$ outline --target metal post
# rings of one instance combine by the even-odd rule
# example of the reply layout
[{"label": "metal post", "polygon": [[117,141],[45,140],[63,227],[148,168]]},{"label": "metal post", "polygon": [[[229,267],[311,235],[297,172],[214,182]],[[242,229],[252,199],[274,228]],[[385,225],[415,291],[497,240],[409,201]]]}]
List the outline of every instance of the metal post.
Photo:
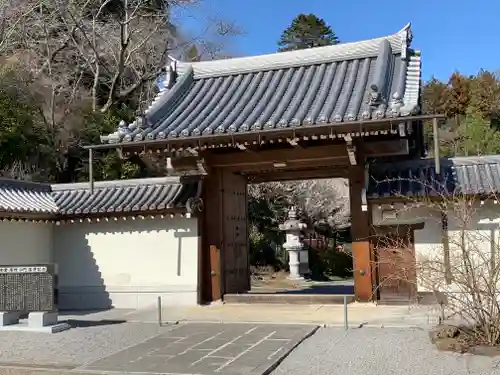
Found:
[{"label": "metal post", "polygon": [[93,169],[93,149],[90,148],[89,151],[89,159],[88,161],[89,165],[88,169],[89,175],[89,183],[90,193],[92,194],[94,190],[94,186]]},{"label": "metal post", "polygon": [[436,174],[440,176],[440,163],[439,142],[439,135],[438,120],[435,116],[435,118],[433,118],[433,128],[434,148],[435,168]]},{"label": "metal post", "polygon": [[161,328],[162,326],[162,303],[161,296],[158,296],[157,302],[158,318],[158,323]]},{"label": "metal post", "polygon": [[344,295],[344,326],[345,330],[348,330],[348,310],[347,295]]}]

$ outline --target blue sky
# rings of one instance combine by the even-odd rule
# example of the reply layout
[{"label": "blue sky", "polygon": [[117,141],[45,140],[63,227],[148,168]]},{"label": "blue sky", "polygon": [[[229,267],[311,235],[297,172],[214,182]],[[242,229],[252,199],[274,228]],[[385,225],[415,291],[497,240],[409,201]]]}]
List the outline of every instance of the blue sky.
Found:
[{"label": "blue sky", "polygon": [[411,22],[414,35],[412,47],[422,51],[423,67],[423,78],[428,79],[433,75],[441,79],[447,79],[452,72],[457,70],[465,74],[475,74],[481,68],[492,70],[500,69],[500,35],[499,30],[500,0],[453,1],[449,0],[387,1],[385,6],[384,1],[354,0],[342,1],[318,0],[203,0],[202,4],[177,15],[177,22],[191,33],[197,35],[204,32],[207,24],[207,16],[215,16],[233,21],[244,31],[243,35],[233,39],[228,47],[231,52],[238,55],[255,55],[275,52],[280,34],[291,22],[294,17],[301,13],[313,13],[322,18],[330,25],[343,42],[354,41],[392,34]]}]

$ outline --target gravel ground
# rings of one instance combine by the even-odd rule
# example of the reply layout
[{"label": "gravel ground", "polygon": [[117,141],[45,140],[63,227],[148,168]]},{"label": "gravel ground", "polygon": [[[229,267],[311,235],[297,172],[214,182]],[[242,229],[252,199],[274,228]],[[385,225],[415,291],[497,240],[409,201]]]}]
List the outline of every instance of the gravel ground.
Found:
[{"label": "gravel ground", "polygon": [[427,331],[418,329],[384,328],[369,328],[353,329],[346,332],[340,329],[328,328],[323,328],[304,342],[287,357],[271,375],[354,375],[364,374],[381,375],[470,375],[485,375],[500,374],[500,357],[495,358],[439,352],[430,343]]},{"label": "gravel ground", "polygon": [[156,324],[138,323],[127,323],[94,325],[86,323],[91,326],[75,328],[55,334],[33,333],[9,331],[0,332],[0,366],[17,365],[36,365],[42,367],[69,368],[93,362],[101,358],[112,354],[118,351],[137,344],[168,330],[174,326],[160,327]]}]

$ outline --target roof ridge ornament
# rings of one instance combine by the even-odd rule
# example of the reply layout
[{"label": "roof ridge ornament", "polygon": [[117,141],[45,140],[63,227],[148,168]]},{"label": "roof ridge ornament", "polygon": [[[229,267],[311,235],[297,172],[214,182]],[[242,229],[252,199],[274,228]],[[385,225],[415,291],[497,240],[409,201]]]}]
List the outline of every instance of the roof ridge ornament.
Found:
[{"label": "roof ridge ornament", "polygon": [[170,90],[174,85],[176,83],[178,74],[177,73],[177,60],[170,56],[169,57],[168,55],[169,63],[166,68],[165,85],[164,84],[165,90]]},{"label": "roof ridge ornament", "polygon": [[177,64],[178,60],[168,55],[169,62],[165,69],[165,76],[164,85],[146,110],[139,112],[132,123],[128,124],[122,119],[119,123],[116,132],[106,136],[101,136],[101,142],[106,141],[111,143],[115,142],[119,142],[120,139],[129,139],[142,140],[136,130],[146,130],[150,128],[150,124],[147,115],[156,102],[175,85],[178,76],[177,71]]},{"label": "roof ridge ornament", "polygon": [[401,36],[401,59],[403,60],[407,60],[408,56],[408,51],[410,47],[413,38],[413,34],[411,28],[411,22],[409,22],[399,33]]},{"label": "roof ridge ornament", "polygon": [[379,48],[375,64],[375,70],[370,85],[370,92],[368,92],[368,102],[371,107],[379,106],[386,103],[385,91],[387,90],[386,83],[386,78],[388,74],[390,59],[393,52],[390,43],[384,39],[379,44]]}]

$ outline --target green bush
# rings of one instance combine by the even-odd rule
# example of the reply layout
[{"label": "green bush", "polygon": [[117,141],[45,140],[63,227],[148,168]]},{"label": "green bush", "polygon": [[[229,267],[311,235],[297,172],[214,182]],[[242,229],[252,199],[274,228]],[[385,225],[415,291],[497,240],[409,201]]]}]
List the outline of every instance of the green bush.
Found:
[{"label": "green bush", "polygon": [[309,258],[309,268],[311,271],[311,278],[315,280],[328,280],[333,277],[348,278],[352,277],[353,262],[351,255],[339,250],[334,246],[330,246],[326,249],[316,249],[308,246]]}]

